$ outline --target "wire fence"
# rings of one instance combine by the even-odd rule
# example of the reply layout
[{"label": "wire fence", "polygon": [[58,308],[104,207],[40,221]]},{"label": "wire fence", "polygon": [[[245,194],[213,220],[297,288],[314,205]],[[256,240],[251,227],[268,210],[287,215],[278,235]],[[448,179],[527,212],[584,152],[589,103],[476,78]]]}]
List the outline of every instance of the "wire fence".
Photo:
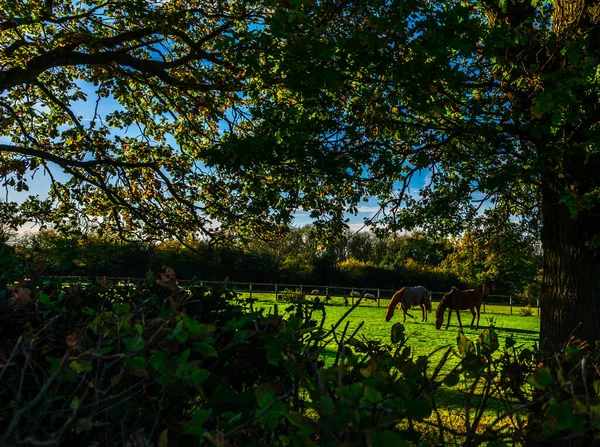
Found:
[{"label": "wire fence", "polygon": [[[263,300],[283,300],[290,296],[305,298],[318,297],[332,305],[350,306],[365,292],[361,305],[367,306],[386,307],[388,302],[398,289],[348,287],[333,285],[321,285],[247,282],[202,280],[194,280],[195,284],[211,286],[227,283],[229,287],[243,296]],[[481,313],[500,314],[540,315],[540,304],[539,299],[513,295],[505,295],[489,294],[481,309]],[[120,277],[96,277],[96,278],[123,285],[133,285],[144,278]],[[70,282],[89,282],[91,278],[80,276],[54,276],[46,278]],[[439,302],[441,298],[446,292],[432,291],[432,302]],[[191,280],[178,280],[179,285],[183,287],[193,284]]]}]

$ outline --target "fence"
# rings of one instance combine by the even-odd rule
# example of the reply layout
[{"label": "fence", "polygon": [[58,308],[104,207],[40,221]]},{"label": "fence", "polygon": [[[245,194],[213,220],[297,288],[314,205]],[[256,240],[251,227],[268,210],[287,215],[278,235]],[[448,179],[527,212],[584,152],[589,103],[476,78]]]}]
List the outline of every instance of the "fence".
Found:
[{"label": "fence", "polygon": [[[386,307],[388,302],[397,289],[370,289],[353,287],[294,284],[262,283],[227,281],[228,285],[236,292],[258,298],[273,295],[275,299],[284,292],[297,292],[303,295],[312,296],[327,297],[330,304],[353,305],[358,296],[353,296],[352,292],[358,292],[359,296],[364,290],[371,294],[373,298],[363,298],[363,304],[369,306]],[[535,312],[539,317],[540,311],[539,298],[533,301],[529,298],[510,295],[500,295],[490,294],[482,306],[481,313],[516,314]],[[116,277],[101,277],[111,282],[126,284],[132,284],[144,278]],[[66,281],[85,281],[90,279],[79,276],[55,276],[50,278]],[[222,284],[226,281],[195,280],[195,284],[211,286],[212,285]],[[437,303],[446,292],[432,292],[432,301]],[[191,285],[192,280],[177,280],[181,286]],[[528,309],[526,312],[521,309]]]}]

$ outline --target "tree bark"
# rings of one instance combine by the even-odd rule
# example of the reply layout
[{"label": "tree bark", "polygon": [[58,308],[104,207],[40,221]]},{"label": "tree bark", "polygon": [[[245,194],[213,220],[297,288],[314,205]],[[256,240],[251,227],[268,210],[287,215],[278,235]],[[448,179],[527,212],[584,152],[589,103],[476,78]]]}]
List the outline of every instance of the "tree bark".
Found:
[{"label": "tree bark", "polygon": [[593,239],[600,233],[600,217],[597,212],[580,211],[574,219],[565,204],[560,202],[561,194],[547,181],[542,182],[542,232],[541,236],[543,249],[543,281],[541,293],[541,316],[540,339],[541,346],[551,349],[567,341],[571,335],[590,342],[600,339],[600,247],[594,247]]}]

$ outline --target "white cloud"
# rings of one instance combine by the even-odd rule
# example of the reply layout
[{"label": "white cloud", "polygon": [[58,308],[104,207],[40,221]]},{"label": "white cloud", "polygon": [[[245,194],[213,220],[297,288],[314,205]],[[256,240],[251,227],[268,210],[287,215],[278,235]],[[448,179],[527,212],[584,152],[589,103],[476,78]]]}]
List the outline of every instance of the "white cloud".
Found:
[{"label": "white cloud", "polygon": [[358,213],[369,213],[373,214],[381,210],[379,206],[357,206],[357,209]]}]

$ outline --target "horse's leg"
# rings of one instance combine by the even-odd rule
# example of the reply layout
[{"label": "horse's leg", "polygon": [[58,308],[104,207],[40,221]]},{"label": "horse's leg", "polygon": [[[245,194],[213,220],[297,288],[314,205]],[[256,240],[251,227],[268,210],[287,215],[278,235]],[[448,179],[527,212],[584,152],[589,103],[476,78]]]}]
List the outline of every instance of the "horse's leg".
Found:
[{"label": "horse's leg", "polygon": [[459,327],[462,331],[462,325],[460,315],[460,311],[457,307],[456,311],[457,317],[459,323]]},{"label": "horse's leg", "polygon": [[402,307],[404,308],[402,308],[404,317],[403,322],[406,322],[406,316],[407,312],[406,308]]},{"label": "horse's leg", "polygon": [[470,307],[470,311],[472,314],[472,321],[470,326],[471,330],[473,330],[473,326],[475,319],[476,314],[475,309],[474,307]]},{"label": "horse's leg", "polygon": [[451,314],[452,314],[452,310],[450,307],[448,310],[448,319],[446,329],[448,329],[450,324]]},{"label": "horse's leg", "polygon": [[477,306],[476,311],[477,309],[477,329],[478,329],[480,318],[480,306]]}]

